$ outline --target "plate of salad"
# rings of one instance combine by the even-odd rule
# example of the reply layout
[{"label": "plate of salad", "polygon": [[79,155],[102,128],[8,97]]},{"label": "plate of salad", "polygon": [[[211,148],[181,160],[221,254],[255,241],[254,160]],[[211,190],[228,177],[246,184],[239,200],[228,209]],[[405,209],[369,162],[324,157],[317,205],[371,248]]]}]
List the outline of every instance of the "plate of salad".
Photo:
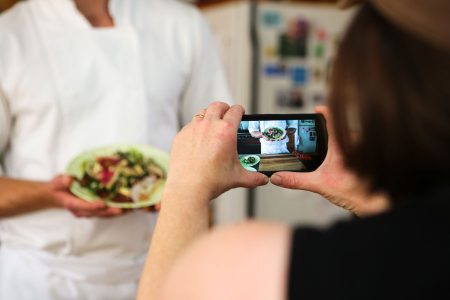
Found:
[{"label": "plate of salad", "polygon": [[276,126],[272,126],[274,127],[269,127],[265,129],[262,133],[262,135],[266,137],[268,140],[273,141],[278,141],[284,139],[284,138],[286,134],[286,130],[283,128]]},{"label": "plate of salad", "polygon": [[141,145],[118,145],[91,149],[76,156],[68,165],[65,172],[74,177],[70,190],[76,196],[87,201],[91,201],[100,199],[106,202],[107,206],[132,209],[146,207],[153,205],[160,201],[167,174],[169,155],[165,152],[149,146]]},{"label": "plate of salad", "polygon": [[260,161],[260,157],[257,155],[245,155],[241,157],[240,158],[241,165],[245,168],[246,167],[251,167],[259,163]]}]

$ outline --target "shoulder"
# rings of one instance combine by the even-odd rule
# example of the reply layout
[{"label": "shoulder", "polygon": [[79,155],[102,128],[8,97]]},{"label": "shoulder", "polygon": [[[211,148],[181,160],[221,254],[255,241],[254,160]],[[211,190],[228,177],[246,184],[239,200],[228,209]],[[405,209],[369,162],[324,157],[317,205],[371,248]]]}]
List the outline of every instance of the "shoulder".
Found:
[{"label": "shoulder", "polygon": [[[169,276],[163,294],[163,299],[237,299],[284,299],[290,247],[290,229],[282,225],[257,222],[249,222],[221,229],[215,230],[203,238],[189,249],[185,255],[181,257]],[[168,287],[178,286],[176,290]]]}]

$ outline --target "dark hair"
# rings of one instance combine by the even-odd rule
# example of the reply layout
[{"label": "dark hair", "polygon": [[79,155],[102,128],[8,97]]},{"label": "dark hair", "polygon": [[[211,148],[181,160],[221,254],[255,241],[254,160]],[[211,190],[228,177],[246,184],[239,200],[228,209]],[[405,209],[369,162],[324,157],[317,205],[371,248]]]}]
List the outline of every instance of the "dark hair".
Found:
[{"label": "dark hair", "polygon": [[366,3],[362,5],[341,42],[335,62],[331,80],[330,107],[338,145],[343,153],[345,165],[369,183],[371,192],[385,191],[394,203],[414,194],[420,193],[433,186],[450,183],[450,53],[423,42],[393,25],[377,12],[371,5]]}]

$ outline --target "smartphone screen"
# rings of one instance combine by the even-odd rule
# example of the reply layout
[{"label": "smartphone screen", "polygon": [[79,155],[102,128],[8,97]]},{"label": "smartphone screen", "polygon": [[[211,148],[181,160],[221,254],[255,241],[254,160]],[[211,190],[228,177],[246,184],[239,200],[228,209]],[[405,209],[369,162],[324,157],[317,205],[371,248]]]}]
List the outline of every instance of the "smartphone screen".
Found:
[{"label": "smartphone screen", "polygon": [[327,152],[327,134],[325,121],[322,115],[318,114],[272,114],[270,115],[244,115],[240,123],[237,134],[237,144],[239,159],[243,167],[251,171],[257,171],[265,174],[270,175],[278,171],[284,171],[307,172],[314,171],[323,161]]}]

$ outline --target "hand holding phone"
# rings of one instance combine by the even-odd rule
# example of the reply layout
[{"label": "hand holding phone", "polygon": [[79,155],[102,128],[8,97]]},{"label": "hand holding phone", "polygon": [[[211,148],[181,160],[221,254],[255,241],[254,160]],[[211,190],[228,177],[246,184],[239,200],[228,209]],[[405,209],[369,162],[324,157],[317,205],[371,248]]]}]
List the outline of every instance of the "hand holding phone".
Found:
[{"label": "hand holding phone", "polygon": [[[347,209],[360,216],[379,213],[389,208],[389,202],[387,196],[381,193],[375,194],[368,192],[367,187],[367,182],[358,178],[358,176],[344,166],[343,158],[334,136],[333,128],[328,125],[327,142],[327,153],[325,159],[315,171],[310,173],[279,172],[270,178],[271,183],[284,188],[310,191],[321,195],[332,203],[342,208]],[[319,106],[315,110],[328,121],[330,121],[329,110],[324,106]],[[309,159],[313,159],[306,153],[299,153],[302,160]]]},{"label": "hand holding phone", "polygon": [[315,170],[323,161],[327,152],[327,134],[325,120],[321,114],[266,114],[264,115],[244,115],[240,123],[237,134],[237,144],[239,159],[243,167],[248,170],[261,172],[269,176],[274,173],[280,171],[310,172]]}]

